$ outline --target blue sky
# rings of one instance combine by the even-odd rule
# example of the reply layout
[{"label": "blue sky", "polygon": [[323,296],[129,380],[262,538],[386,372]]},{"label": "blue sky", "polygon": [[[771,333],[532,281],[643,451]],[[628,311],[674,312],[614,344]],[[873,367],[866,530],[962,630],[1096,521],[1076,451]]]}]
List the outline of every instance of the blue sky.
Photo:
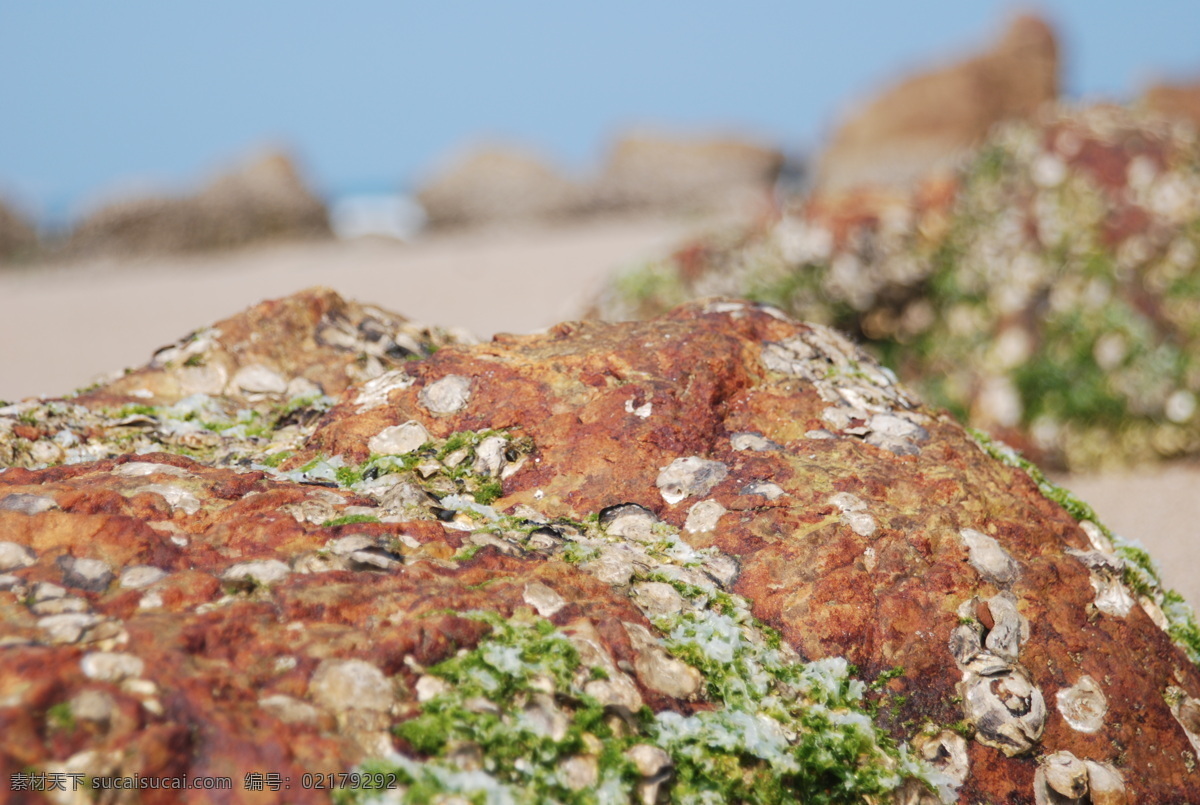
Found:
[{"label": "blue sky", "polygon": [[[565,166],[579,169],[597,161],[612,134],[632,125],[687,132],[744,132],[800,152],[815,147],[847,104],[914,67],[939,62],[991,40],[1012,10],[1012,3],[954,0],[893,2],[625,2],[387,2],[368,0],[251,2],[247,0],[66,2],[0,0],[0,190],[34,210],[62,209],[129,185],[184,187],[257,147],[278,142],[291,146],[320,190],[331,192],[408,185],[448,155],[472,143],[493,139],[531,145]],[[1200,1],[1180,0],[1143,4],[1105,0],[1059,0],[1036,5],[1059,26],[1065,57],[1065,87],[1071,96],[1129,97],[1153,77],[1200,79]]]}]

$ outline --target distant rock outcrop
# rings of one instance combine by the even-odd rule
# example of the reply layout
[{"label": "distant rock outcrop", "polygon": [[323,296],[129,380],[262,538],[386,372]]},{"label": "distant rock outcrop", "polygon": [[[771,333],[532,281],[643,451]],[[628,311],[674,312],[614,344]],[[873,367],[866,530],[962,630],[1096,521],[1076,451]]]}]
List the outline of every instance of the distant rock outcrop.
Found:
[{"label": "distant rock outcrop", "polygon": [[489,147],[469,153],[429,180],[416,194],[432,227],[461,227],[528,222],[559,222],[600,214],[653,210],[662,213],[718,212],[761,209],[769,197],[784,160],[780,151],[735,139],[694,139],[653,136],[626,136],[617,140],[599,176],[592,181],[572,180],[532,153],[514,148]]},{"label": "distant rock outcrop", "polygon": [[35,227],[11,205],[0,199],[0,260],[16,258],[32,253],[38,246],[38,236]]},{"label": "distant rock outcrop", "polygon": [[650,135],[627,135],[615,141],[597,184],[596,195],[601,205],[608,208],[689,211],[707,211],[748,208],[768,198],[784,162],[784,156],[779,150],[739,139],[696,139]]},{"label": "distant rock outcrop", "polygon": [[905,188],[936,173],[951,171],[967,150],[979,143],[993,125],[1007,119],[1030,117],[1043,105],[1057,99],[1059,88],[1058,48],[1053,30],[1045,21],[1031,15],[1016,18],[996,45],[987,52],[951,66],[913,76],[870,101],[839,128],[819,162],[816,177],[817,192],[829,194],[867,186]]},{"label": "distant rock outcrop", "polygon": [[1147,111],[1167,117],[1186,121],[1200,131],[1200,81],[1188,83],[1164,83],[1153,85],[1147,89],[1142,98],[1142,103]]},{"label": "distant rock outcrop", "polygon": [[291,158],[282,153],[268,153],[220,176],[194,195],[179,197],[135,198],[107,204],[85,217],[70,234],[63,248],[70,254],[113,253],[118,254],[190,252],[234,247],[262,240],[330,237],[331,233],[326,206],[306,186]]},{"label": "distant rock outcrop", "polygon": [[498,223],[509,223],[559,219],[576,213],[584,199],[581,189],[535,154],[519,149],[492,146],[468,153],[431,178],[416,194],[424,209],[430,226],[435,228],[476,226]]},{"label": "distant rock outcrop", "polygon": [[[1200,630],[1189,607],[1158,582],[1145,551],[1120,543],[1081,501],[1043,481],[1036,469],[925,405],[841,334],[744,301],[715,300],[687,305],[651,322],[561,324],[543,333],[440,348],[423,336],[413,360],[346,386],[337,399],[271,396],[297,378],[327,377],[332,392],[363,339],[412,327],[397,316],[315,291],[268,303],[213,327],[211,342],[134,374],[152,395],[115,409],[130,389],[0,407],[0,781],[35,795],[54,779],[96,790],[108,779],[209,780],[223,790],[192,798],[233,803],[420,802],[744,802],[912,805],[964,802],[1168,803],[1187,800],[1200,741]],[[179,395],[167,375],[250,351],[280,376],[253,375],[215,395]],[[339,348],[311,349],[331,321],[344,320]],[[145,789],[146,803],[179,802],[178,792]],[[274,311],[290,323],[277,331],[253,327]]]}]

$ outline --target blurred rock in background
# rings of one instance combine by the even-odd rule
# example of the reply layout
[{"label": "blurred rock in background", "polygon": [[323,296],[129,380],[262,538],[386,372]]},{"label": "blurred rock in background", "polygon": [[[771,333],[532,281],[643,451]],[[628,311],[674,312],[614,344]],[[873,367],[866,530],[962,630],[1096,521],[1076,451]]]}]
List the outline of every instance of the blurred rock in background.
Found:
[{"label": "blurred rock in background", "polygon": [[430,226],[434,228],[470,227],[490,224],[555,220],[575,214],[583,203],[583,190],[535,153],[523,149],[493,145],[484,147],[462,155],[436,174],[418,190],[417,199],[424,209]]},{"label": "blurred rock in background", "polygon": [[709,212],[738,211],[762,206],[768,199],[784,163],[784,156],[778,149],[735,138],[694,138],[648,134],[631,134],[619,137],[613,145],[594,190],[601,206],[618,210],[649,209],[671,212]]},{"label": "blurred rock in background", "polygon": [[132,198],[105,204],[84,217],[69,233],[61,249],[70,255],[95,254],[128,255],[132,254],[193,252],[234,247],[265,240],[327,238],[331,233],[326,206],[306,185],[293,159],[283,152],[267,152],[218,177],[193,195]]},{"label": "blurred rock in background", "polygon": [[669,258],[620,277],[605,291],[592,313],[610,319],[652,316],[690,298],[721,294],[743,296],[777,305],[803,320],[833,324],[861,338],[934,404],[946,406],[968,422],[1002,436],[1051,464],[1080,470],[1200,453],[1200,145],[1190,126],[1113,106],[1047,109],[1036,121],[1014,121],[997,129],[949,181],[917,183],[906,196],[858,192],[829,200],[819,194],[756,227],[686,245]]},{"label": "blurred rock in background", "polygon": [[1142,104],[1147,111],[1171,118],[1180,119],[1188,122],[1194,127],[1200,130],[1200,80],[1183,83],[1161,83],[1150,86],[1143,95]]},{"label": "blurred rock in background", "polygon": [[865,187],[908,187],[913,183],[953,171],[958,161],[982,140],[996,123],[1013,118],[1028,119],[1042,106],[1057,99],[1059,91],[1059,67],[1057,39],[1049,24],[1036,16],[1018,16],[992,49],[956,64],[941,69],[914,75],[865,104],[838,129],[816,168],[816,188],[824,195]]},{"label": "blurred rock in background", "polygon": [[0,262],[23,258],[31,255],[38,249],[38,233],[33,224],[12,204],[0,198]]},{"label": "blurred rock in background", "polygon": [[617,137],[596,179],[572,179],[532,151],[492,145],[464,154],[424,184],[416,194],[432,228],[442,229],[517,223],[558,223],[596,215],[649,211],[667,215],[761,211],[769,202],[785,158],[779,150],[740,139],[633,134]]}]

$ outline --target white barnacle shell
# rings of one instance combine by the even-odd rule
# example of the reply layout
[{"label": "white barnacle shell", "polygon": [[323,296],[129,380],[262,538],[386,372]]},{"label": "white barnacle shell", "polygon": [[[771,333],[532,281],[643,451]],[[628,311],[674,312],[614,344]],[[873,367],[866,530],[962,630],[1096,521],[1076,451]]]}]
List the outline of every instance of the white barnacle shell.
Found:
[{"label": "white barnacle shell", "polygon": [[1028,753],[1040,739],[1045,727],[1046,711],[1043,696],[1023,667],[1015,665],[1000,673],[982,675],[968,670],[959,686],[963,701],[964,717],[976,728],[976,738],[980,743],[998,749],[1010,757]]},{"label": "white barnacle shell", "polygon": [[1124,560],[1114,554],[1100,551],[1082,551],[1068,548],[1067,553],[1079,560],[1089,568],[1091,584],[1096,594],[1094,604],[1101,612],[1118,617],[1126,617],[1134,605],[1135,601],[1123,583]]},{"label": "white barnacle shell", "polygon": [[1088,771],[1088,780],[1090,791],[1091,805],[1127,805],[1128,799],[1123,779],[1117,769],[1110,764],[1103,764],[1090,760],[1085,760],[1085,765]]},{"label": "white barnacle shell", "polygon": [[1057,751],[1043,758],[1035,775],[1034,782],[1035,802],[1039,805],[1055,805],[1061,802],[1080,802],[1089,791],[1088,768],[1085,763],[1069,751]]},{"label": "white barnacle shell", "polygon": [[702,496],[710,491],[728,475],[728,469],[723,463],[694,456],[675,458],[667,467],[662,468],[657,478],[656,484],[665,502],[672,505],[690,496]]},{"label": "white barnacle shell", "polygon": [[994,622],[993,626],[987,633],[984,644],[987,649],[998,656],[1016,662],[1020,646],[1029,636],[1029,622],[1017,611],[1017,599],[1010,591],[1003,591],[988,600],[987,605]]},{"label": "white barnacle shell", "polygon": [[948,776],[955,787],[959,787],[966,781],[969,771],[968,742],[960,735],[950,730],[942,730],[936,733],[924,732],[913,738],[913,747],[922,758],[940,772]]},{"label": "white barnacle shell", "polygon": [[1200,698],[1190,697],[1180,688],[1172,686],[1165,691],[1165,697],[1170,704],[1170,710],[1184,731],[1195,751],[1200,755]]},{"label": "white barnacle shell", "polygon": [[1016,561],[1000,546],[999,542],[992,537],[970,528],[962,528],[959,533],[968,550],[968,561],[986,580],[1004,588],[1012,584],[1020,573]]},{"label": "white barnacle shell", "polygon": [[1093,734],[1103,726],[1108,707],[1107,701],[1099,685],[1091,676],[1083,675],[1073,686],[1060,690],[1056,695],[1057,706],[1065,721],[1076,731]]}]

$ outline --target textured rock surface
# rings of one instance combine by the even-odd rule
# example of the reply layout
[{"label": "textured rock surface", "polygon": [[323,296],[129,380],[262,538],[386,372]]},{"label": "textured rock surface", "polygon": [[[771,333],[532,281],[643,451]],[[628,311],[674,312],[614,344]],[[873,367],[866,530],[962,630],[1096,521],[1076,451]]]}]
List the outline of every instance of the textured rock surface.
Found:
[{"label": "textured rock surface", "polygon": [[930,183],[900,200],[867,193],[835,200],[817,195],[782,217],[741,235],[692,244],[664,263],[652,265],[616,281],[597,306],[599,315],[615,319],[655,315],[686,299],[716,294],[745,296],[774,304],[805,320],[827,322],[861,335],[906,380],[974,425],[1018,442],[1055,463],[1077,468],[1151,460],[1200,452],[1200,314],[1200,228],[1200,144],[1186,127],[1108,107],[1048,113],[1036,123],[1014,124],[997,131],[952,183]]},{"label": "textured rock surface", "polygon": [[[795,796],[806,802],[937,802],[917,778],[927,777],[948,801],[1034,802],[1037,786],[1117,788],[1140,802],[1178,802],[1197,787],[1195,713],[1200,711],[1200,634],[1185,607],[1159,588],[1139,553],[1115,547],[1081,504],[1056,492],[1003,447],[974,441],[948,417],[919,404],[869,357],[833,331],[742,302],[687,305],[650,323],[561,325],[544,334],[454,346],[347,387],[324,416],[293,425],[294,455],[269,453],[270,434],[226,431],[221,449],[198,459],[164,438],[155,452],[0,471],[0,531],[6,542],[0,600],[0,780],[20,770],[83,770],[86,774],[231,775],[234,801],[327,801],[328,792],[300,786],[303,773],[344,771],[368,759],[419,799],[434,792],[556,797],[603,788],[617,801],[693,797],[706,790],[718,801]],[[430,441],[405,455],[372,455],[377,434],[412,421],[424,426]],[[469,378],[470,393],[432,412],[425,392],[450,378]],[[243,790],[247,772],[278,772],[291,780],[289,792]],[[1132,602],[1120,616],[1098,608],[1096,591],[1116,585]],[[21,420],[11,427],[36,446],[49,440]],[[869,692],[848,676],[847,659],[876,684]],[[178,801],[144,791],[142,801]]]},{"label": "textured rock surface", "polygon": [[115,202],[92,212],[72,230],[63,248],[69,253],[107,253],[120,254],[186,252],[226,248],[269,239],[329,237],[331,232],[324,204],[308,189],[291,159],[283,153],[268,153],[220,176],[193,195],[180,197],[138,198]]},{"label": "textured rock surface", "polygon": [[964,153],[978,144],[995,124],[1011,119],[1031,117],[1040,107],[1058,98],[1058,62],[1056,38],[1046,22],[1033,16],[1016,17],[993,49],[952,66],[914,76],[876,97],[838,129],[817,165],[816,183],[821,193],[837,193],[864,187],[906,187],[938,171],[951,172]]}]

